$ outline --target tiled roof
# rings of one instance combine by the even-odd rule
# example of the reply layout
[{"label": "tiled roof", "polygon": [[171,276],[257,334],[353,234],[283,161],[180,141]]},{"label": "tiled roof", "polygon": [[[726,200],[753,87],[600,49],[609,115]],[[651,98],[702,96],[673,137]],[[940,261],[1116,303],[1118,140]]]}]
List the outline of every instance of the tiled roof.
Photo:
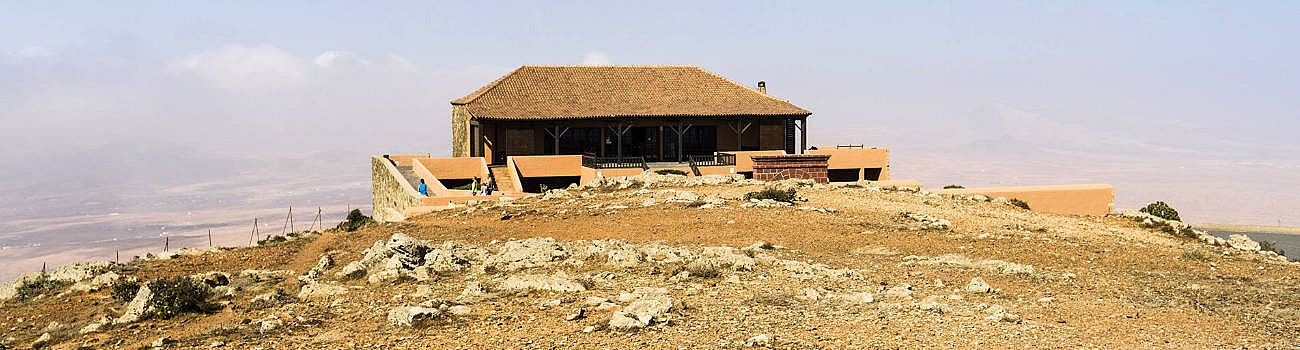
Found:
[{"label": "tiled roof", "polygon": [[453,105],[464,105],[474,118],[487,119],[577,119],[613,117],[766,116],[806,116],[812,113],[786,101],[763,94],[695,66],[523,66],[466,96],[452,101]]}]

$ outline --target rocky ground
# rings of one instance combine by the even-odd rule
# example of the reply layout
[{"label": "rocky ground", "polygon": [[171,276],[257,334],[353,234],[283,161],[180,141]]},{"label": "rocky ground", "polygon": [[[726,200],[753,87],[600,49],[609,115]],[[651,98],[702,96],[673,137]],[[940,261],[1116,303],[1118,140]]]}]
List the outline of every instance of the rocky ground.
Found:
[{"label": "rocky ground", "polygon": [[[395,224],[371,225],[355,232],[325,231],[250,248],[183,251],[121,265],[105,263],[70,266],[49,273],[45,290],[12,281],[0,289],[0,342],[10,348],[366,348],[912,348],[997,347],[1104,348],[1295,348],[1300,331],[1300,265],[1260,251],[1247,240],[1214,240],[1184,225],[1130,213],[1099,218],[1032,213],[997,199],[941,196],[904,189],[884,189],[865,184],[826,186],[794,182],[759,183],[723,177],[685,178],[647,174],[500,203],[485,203],[433,213]],[[164,302],[175,295],[155,282],[116,300],[113,286],[153,280],[179,276],[203,295],[200,309],[166,318]],[[745,199],[745,194],[769,188],[796,189],[794,203]]]}]

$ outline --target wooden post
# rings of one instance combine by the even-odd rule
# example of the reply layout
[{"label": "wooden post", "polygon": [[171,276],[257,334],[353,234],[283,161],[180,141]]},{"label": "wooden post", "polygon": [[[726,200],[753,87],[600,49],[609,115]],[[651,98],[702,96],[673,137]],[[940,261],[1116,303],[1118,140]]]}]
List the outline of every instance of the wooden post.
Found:
[{"label": "wooden post", "polygon": [[632,123],[625,126],[622,122],[618,122],[615,126],[609,127],[615,134],[616,142],[616,154],[620,161],[623,156],[622,151],[622,136],[628,132],[632,126]]},{"label": "wooden post", "polygon": [[683,147],[683,139],[684,133],[688,131],[692,126],[681,121],[678,121],[678,125],[675,127],[670,127],[677,135],[677,163],[682,161],[684,152]]},{"label": "wooden post", "polygon": [[803,154],[807,148],[807,134],[806,117],[800,119],[800,129],[801,133],[800,142],[800,149],[798,154]]},{"label": "wooden post", "polygon": [[166,236],[165,239],[165,243],[164,247],[163,252],[165,252],[168,250],[169,246],[169,236]]},{"label": "wooden post", "polygon": [[257,234],[258,230],[258,218],[255,218],[254,221],[252,230],[250,232],[250,246],[255,242],[255,238]]},{"label": "wooden post", "polygon": [[115,252],[115,263],[121,264],[120,263],[120,250],[116,251]]},{"label": "wooden post", "polygon": [[208,232],[209,245],[211,249],[213,247],[213,243],[212,238],[211,229],[209,229]]},{"label": "wooden post", "polygon": [[288,229],[289,219],[291,212],[291,208],[293,207],[290,207],[289,214],[286,215],[286,218],[282,227],[282,235],[283,235],[289,231],[287,231]]},{"label": "wooden post", "polygon": [[746,130],[753,124],[751,123],[746,123],[740,120],[736,120],[734,127],[732,124],[728,123],[728,127],[732,129],[736,133],[737,141],[737,146],[736,151],[741,151],[743,147],[743,135]]}]

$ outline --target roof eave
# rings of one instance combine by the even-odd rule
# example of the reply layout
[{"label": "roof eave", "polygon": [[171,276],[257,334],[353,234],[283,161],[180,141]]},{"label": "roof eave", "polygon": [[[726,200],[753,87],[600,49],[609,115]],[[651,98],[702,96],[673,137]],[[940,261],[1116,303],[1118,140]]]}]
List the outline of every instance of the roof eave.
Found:
[{"label": "roof eave", "polygon": [[736,118],[740,117],[763,118],[798,118],[811,116],[812,112],[807,113],[783,114],[722,114],[700,115],[687,114],[671,115],[621,115],[599,116],[579,116],[545,117],[528,116],[520,117],[496,117],[474,116],[473,119],[495,121],[538,121],[561,120],[605,119],[617,119],[636,118],[659,119],[688,118]]}]

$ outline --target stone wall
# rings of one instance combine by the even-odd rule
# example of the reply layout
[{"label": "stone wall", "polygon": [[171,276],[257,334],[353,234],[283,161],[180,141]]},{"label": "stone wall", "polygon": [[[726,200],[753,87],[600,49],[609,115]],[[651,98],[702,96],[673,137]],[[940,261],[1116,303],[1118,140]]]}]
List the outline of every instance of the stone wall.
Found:
[{"label": "stone wall", "polygon": [[470,156],[469,151],[469,114],[463,105],[452,105],[451,132],[452,157],[466,157]]},{"label": "stone wall", "polygon": [[391,222],[405,220],[404,212],[408,209],[422,205],[422,199],[409,184],[403,178],[396,168],[386,160],[375,155],[371,158],[372,168],[372,218],[378,222]]},{"label": "stone wall", "polygon": [[828,161],[831,156],[827,155],[801,154],[793,155],[752,156],[755,180],[764,181],[776,181],[793,178],[802,179],[811,179],[819,183],[828,183]]}]

